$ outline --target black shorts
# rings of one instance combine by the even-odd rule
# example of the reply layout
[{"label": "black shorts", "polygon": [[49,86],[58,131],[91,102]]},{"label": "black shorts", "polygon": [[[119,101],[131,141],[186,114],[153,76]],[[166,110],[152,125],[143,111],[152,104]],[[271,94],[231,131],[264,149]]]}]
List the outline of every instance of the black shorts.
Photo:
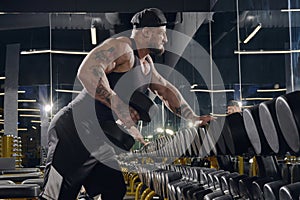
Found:
[{"label": "black shorts", "polygon": [[[108,199],[121,200],[125,194],[126,188],[121,170],[120,169],[118,163],[114,156],[111,155],[110,149],[106,150],[107,146],[105,142],[98,139],[94,144],[98,144],[99,151],[90,152],[82,142],[82,137],[74,123],[71,109],[65,108],[60,111],[53,119],[49,128],[48,133],[49,141],[48,139],[49,147],[44,182],[42,190],[41,197],[45,199],[66,200],[75,200],[81,187],[84,186],[88,194],[92,197],[100,194],[103,200]],[[105,158],[104,154],[107,154]]]}]

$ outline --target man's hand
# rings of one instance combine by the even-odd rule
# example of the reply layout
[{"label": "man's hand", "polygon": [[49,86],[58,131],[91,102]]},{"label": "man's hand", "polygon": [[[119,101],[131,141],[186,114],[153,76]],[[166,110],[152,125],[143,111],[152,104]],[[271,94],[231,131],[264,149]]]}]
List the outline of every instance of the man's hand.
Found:
[{"label": "man's hand", "polygon": [[216,118],[210,115],[204,115],[200,116],[194,116],[192,119],[193,124],[196,126],[202,126],[207,125],[208,122],[212,120],[216,119]]},{"label": "man's hand", "polygon": [[138,129],[134,126],[130,127],[132,128],[127,129],[127,130],[130,134],[132,136],[141,143],[145,146],[149,144],[149,142],[144,141],[143,137]]},{"label": "man's hand", "polygon": [[140,117],[137,111],[133,108],[126,104],[116,95],[112,98],[112,109],[122,123],[123,126],[130,127],[135,126],[140,118]]}]

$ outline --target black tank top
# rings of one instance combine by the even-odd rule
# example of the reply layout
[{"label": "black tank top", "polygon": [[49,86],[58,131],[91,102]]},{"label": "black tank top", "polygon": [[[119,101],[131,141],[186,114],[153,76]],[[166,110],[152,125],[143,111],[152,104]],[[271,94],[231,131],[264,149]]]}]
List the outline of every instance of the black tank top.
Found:
[{"label": "black tank top", "polygon": [[[151,81],[152,76],[152,69],[150,66],[150,70],[146,75],[142,71],[140,60],[136,48],[135,42],[131,37],[132,48],[134,51],[134,63],[133,68],[126,72],[112,72],[106,75],[109,82],[110,86],[123,101],[128,103],[131,96],[134,91],[137,90],[141,92],[146,93]],[[72,108],[73,110],[76,109],[78,113],[84,115],[87,113],[96,111],[96,114],[99,121],[115,121],[113,113],[111,109],[89,95],[84,88],[82,91],[68,106]],[[93,115],[86,115],[88,117]],[[94,105],[94,107],[91,106]]]}]

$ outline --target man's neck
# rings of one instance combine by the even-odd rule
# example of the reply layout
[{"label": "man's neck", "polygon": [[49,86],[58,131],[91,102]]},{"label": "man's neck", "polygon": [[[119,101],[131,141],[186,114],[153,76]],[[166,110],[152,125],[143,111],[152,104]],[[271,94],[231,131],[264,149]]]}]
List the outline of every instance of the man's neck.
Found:
[{"label": "man's neck", "polygon": [[134,42],[135,42],[138,53],[138,55],[141,60],[144,60],[146,56],[150,53],[149,49],[143,47],[145,47],[145,44],[136,37],[132,37],[133,40],[134,38]]}]

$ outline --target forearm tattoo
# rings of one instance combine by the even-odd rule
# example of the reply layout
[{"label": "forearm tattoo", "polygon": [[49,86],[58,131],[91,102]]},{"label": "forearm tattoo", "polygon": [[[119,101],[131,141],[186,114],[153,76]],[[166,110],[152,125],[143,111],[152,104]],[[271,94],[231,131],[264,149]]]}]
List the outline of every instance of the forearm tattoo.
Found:
[{"label": "forearm tattoo", "polygon": [[104,100],[106,103],[110,104],[111,100],[111,93],[109,90],[109,85],[107,81],[105,75],[106,77],[105,73],[101,67],[97,66],[91,66],[90,69],[91,70],[93,75],[94,75],[95,79],[98,79],[98,82],[96,87],[95,96],[96,98]]},{"label": "forearm tattoo", "polygon": [[106,103],[110,104],[111,102],[111,96],[112,96],[110,92],[108,91],[107,86],[106,88],[103,84],[103,81],[101,80],[100,79],[96,88],[96,92],[95,96],[99,98],[104,100]]}]

